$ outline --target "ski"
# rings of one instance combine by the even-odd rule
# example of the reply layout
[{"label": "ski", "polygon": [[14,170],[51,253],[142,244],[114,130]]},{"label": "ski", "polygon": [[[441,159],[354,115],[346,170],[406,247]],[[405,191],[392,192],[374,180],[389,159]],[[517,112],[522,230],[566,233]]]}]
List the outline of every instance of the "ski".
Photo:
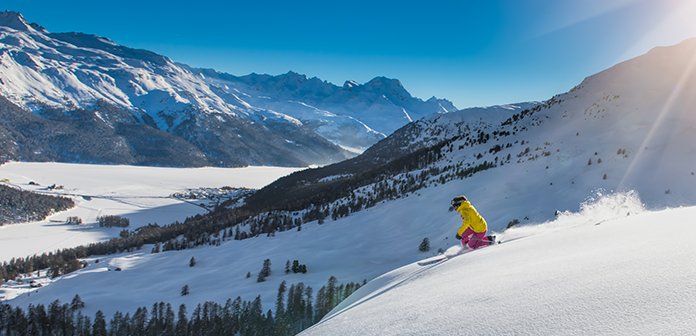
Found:
[{"label": "ski", "polygon": [[447,259],[450,258],[445,255],[439,255],[437,256],[422,260],[416,263],[420,266],[424,266],[434,264]]},{"label": "ski", "polygon": [[[425,266],[435,264],[455,257],[464,254],[475,251],[467,247],[468,248],[464,248],[457,253],[452,255],[443,254],[428,258],[417,262],[418,266]],[[490,242],[490,245],[500,244],[501,242],[497,240],[496,236],[486,236],[486,240]],[[473,240],[478,240],[477,238]],[[483,248],[488,247],[484,246]]]},{"label": "ski", "polygon": [[433,257],[417,262],[418,265],[423,266],[434,264],[440,262],[465,254],[475,251],[469,248],[463,248],[463,249],[458,252],[458,253],[451,255],[444,254]]}]

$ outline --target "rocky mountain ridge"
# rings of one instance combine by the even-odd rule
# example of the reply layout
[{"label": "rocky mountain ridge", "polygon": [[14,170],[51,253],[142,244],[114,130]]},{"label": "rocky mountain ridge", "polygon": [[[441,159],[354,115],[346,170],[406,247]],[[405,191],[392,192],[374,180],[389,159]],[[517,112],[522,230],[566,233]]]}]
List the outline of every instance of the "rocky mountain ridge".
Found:
[{"label": "rocky mountain ridge", "polygon": [[[81,33],[52,33],[37,24],[29,23],[18,12],[0,12],[0,94],[10,103],[37,116],[55,128],[55,117],[66,123],[72,123],[56,114],[75,115],[74,111],[81,111],[81,118],[89,118],[93,124],[115,130],[116,138],[130,147],[131,153],[115,160],[103,158],[85,162],[173,165],[196,161],[195,165],[233,166],[254,165],[303,166],[336,162],[355,155],[411,120],[433,113],[455,110],[450,102],[433,98],[425,102],[411,96],[398,81],[379,77],[361,86],[349,81],[342,87],[292,72],[277,76],[254,74],[238,77],[208,69],[194,69],[153,52],[120,46],[107,38]],[[166,137],[161,131],[192,145],[196,150],[175,149],[167,145],[168,141],[150,142],[148,153],[162,146],[162,151],[185,156],[172,161],[164,158],[131,159],[127,156],[142,156],[131,142],[139,143],[148,142],[147,136]],[[118,130],[120,125],[131,125],[129,136]],[[52,154],[54,160],[71,160],[64,155]],[[31,156],[25,155],[9,159],[32,160]],[[41,145],[30,152],[48,152]],[[73,146],[69,150],[78,153],[83,149]],[[131,131],[139,128],[138,136]],[[87,141],[82,146],[91,146]]]}]

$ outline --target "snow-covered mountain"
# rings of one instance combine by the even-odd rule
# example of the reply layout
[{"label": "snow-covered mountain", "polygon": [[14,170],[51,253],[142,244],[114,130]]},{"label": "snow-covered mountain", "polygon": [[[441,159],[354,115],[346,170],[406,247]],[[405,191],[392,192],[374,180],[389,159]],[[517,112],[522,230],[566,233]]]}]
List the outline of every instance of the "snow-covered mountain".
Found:
[{"label": "snow-covered mountain", "polygon": [[[152,243],[137,251],[88,256],[89,267],[48,281],[38,293],[24,294],[22,285],[12,283],[5,289],[11,305],[47,304],[58,298],[65,303],[78,293],[87,304],[84,311],[90,315],[102,308],[108,317],[116,310],[128,311],[160,301],[191,306],[209,300],[222,304],[226,298],[261,299],[264,310],[274,307],[281,282],[320,288],[332,274],[342,283],[372,280],[307,334],[345,333],[400,334],[500,333],[554,334],[565,333],[684,333],[693,330],[693,281],[685,268],[693,254],[687,243],[693,232],[690,222],[696,202],[696,120],[691,112],[696,91],[694,72],[696,38],[671,47],[661,47],[585,79],[579,86],[545,101],[466,110],[428,116],[405,126],[355,158],[321,168],[299,171],[270,184],[247,198],[244,203],[219,207],[214,213],[191,220],[189,230],[224,224],[225,231],[207,231],[208,237],[229,237],[217,246],[187,246],[182,250],[151,253]],[[453,238],[462,221],[456,213],[448,211],[450,198],[464,193],[504,243],[456,258],[431,268],[419,268],[411,263],[459,245]],[[275,271],[262,283],[246,277],[249,272],[255,276],[265,259],[270,259]],[[308,274],[285,274],[281,267],[290,259],[307,265]],[[417,250],[424,238],[428,238],[432,249],[425,254]],[[184,242],[183,235],[161,242],[172,245]],[[229,233],[238,230],[247,239],[231,240]],[[180,296],[183,285],[190,285],[190,295]],[[191,269],[188,262],[193,255],[199,263]],[[479,320],[469,319],[479,311],[485,316]],[[380,317],[393,329],[382,329]],[[664,211],[664,207],[690,207]],[[459,329],[472,324],[476,329]]]},{"label": "snow-covered mountain", "polygon": [[[154,163],[136,158],[151,155],[147,149],[172,142],[165,133],[181,138],[195,148],[171,148],[170,152],[189,153],[192,162],[169,160],[169,165],[202,165],[232,166],[249,164],[262,165],[305,165],[335,162],[354,155],[335,147],[332,143],[359,152],[405,124],[428,114],[456,110],[449,101],[432,98],[425,102],[410,95],[397,80],[379,77],[363,85],[348,82],[342,87],[291,72],[280,76],[256,75],[237,77],[210,69],[194,69],[152,52],[120,46],[107,38],[80,33],[52,33],[37,24],[29,24],[18,12],[0,12],[0,94],[12,103],[46,120],[65,122],[71,120],[88,118],[102,134],[112,127],[114,136],[135,148],[133,153],[125,153],[122,160],[88,158],[77,162],[106,162],[167,165],[167,161]],[[64,155],[45,158],[24,154],[21,159],[71,161]],[[163,139],[140,146],[130,144],[141,142],[148,136]],[[15,139],[24,127],[10,124]],[[86,110],[78,117],[68,111]],[[36,148],[33,152],[51,152],[45,148]],[[85,127],[76,126],[78,132],[86,133]],[[128,131],[120,130],[127,124]]]},{"label": "snow-covered mountain", "polygon": [[347,147],[366,148],[408,123],[433,113],[444,113],[457,110],[448,100],[432,97],[425,102],[410,95],[397,79],[378,77],[362,85],[352,81],[346,81],[342,87],[321,80],[315,77],[311,78],[292,72],[276,76],[251,74],[246,76],[237,77],[210,69],[188,69],[193,73],[199,74],[221,97],[234,101],[242,100],[253,106],[285,114],[304,122],[324,137]]}]

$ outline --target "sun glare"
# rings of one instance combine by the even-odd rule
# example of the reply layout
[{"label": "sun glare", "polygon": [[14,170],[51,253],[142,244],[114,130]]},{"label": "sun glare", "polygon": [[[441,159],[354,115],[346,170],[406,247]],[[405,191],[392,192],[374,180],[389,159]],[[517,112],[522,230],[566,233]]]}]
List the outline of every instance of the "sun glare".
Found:
[{"label": "sun glare", "polygon": [[[620,188],[625,186],[626,181],[640,160],[642,155],[650,145],[657,131],[662,125],[666,117],[672,113],[679,113],[673,109],[675,103],[680,96],[680,93],[685,91],[685,86],[692,77],[696,68],[696,53],[692,47],[692,54],[688,60],[683,64],[683,68],[679,69],[680,75],[674,84],[673,89],[670,93],[667,99],[661,108],[647,135],[638,150],[622,179],[619,185]],[[677,28],[682,28],[686,31],[694,34],[689,37],[696,37],[696,20],[692,19],[696,16],[696,1],[688,0],[668,0],[664,2],[666,6],[671,6],[671,12],[670,19],[666,21],[662,28],[668,26],[672,29]]]}]

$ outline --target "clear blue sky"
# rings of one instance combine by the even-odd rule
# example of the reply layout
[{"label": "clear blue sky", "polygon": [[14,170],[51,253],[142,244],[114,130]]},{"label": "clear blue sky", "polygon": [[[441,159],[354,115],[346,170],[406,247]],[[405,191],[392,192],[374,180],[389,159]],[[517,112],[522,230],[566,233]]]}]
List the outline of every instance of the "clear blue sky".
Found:
[{"label": "clear blue sky", "polygon": [[265,1],[261,0],[231,1],[131,1],[54,1],[35,0],[6,2],[4,9],[18,11],[30,22],[36,22],[52,32],[78,31],[107,37],[122,45],[151,50],[192,66],[210,68],[236,75],[244,75],[252,72],[276,75],[290,70],[341,85],[346,79],[364,83],[377,76],[396,78],[415,96],[425,99],[434,96],[451,100],[460,108],[547,99],[555,94],[565,92],[588,76],[661,45],[671,45],[696,35],[696,5],[694,0],[557,0],[361,1]]}]

